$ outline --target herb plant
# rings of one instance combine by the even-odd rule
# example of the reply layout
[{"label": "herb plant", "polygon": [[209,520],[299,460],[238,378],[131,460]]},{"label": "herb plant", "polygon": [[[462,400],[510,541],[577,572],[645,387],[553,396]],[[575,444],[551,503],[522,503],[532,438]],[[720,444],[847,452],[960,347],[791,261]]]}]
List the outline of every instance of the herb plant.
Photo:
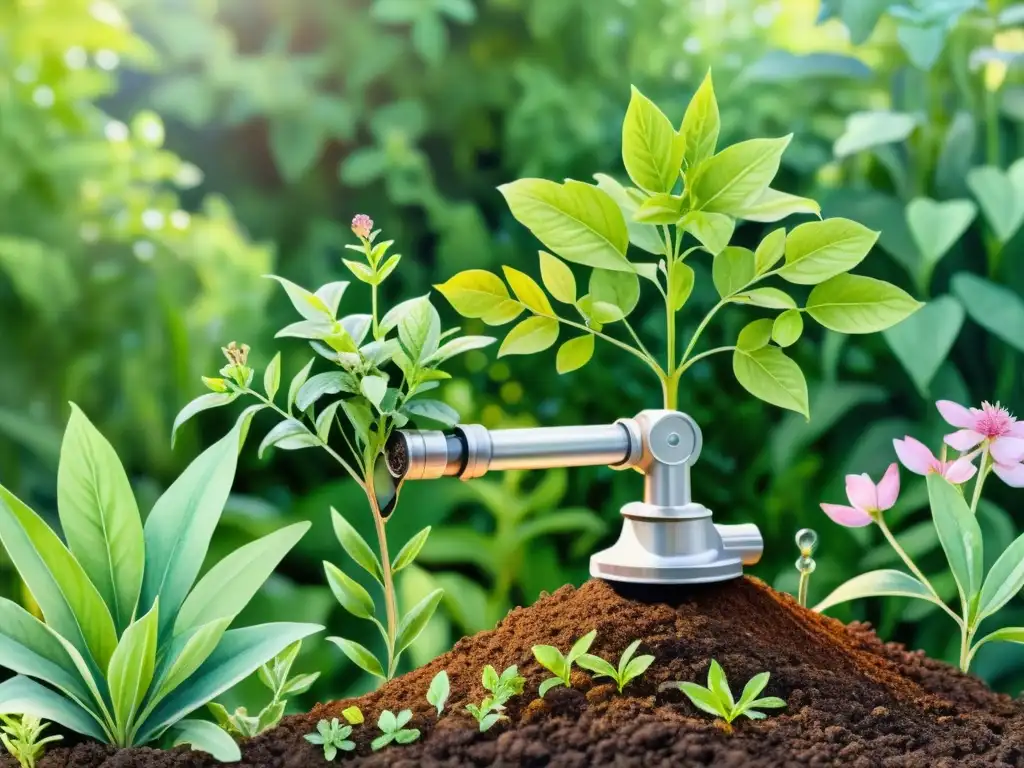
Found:
[{"label": "herb plant", "polygon": [[294,642],[323,628],[312,624],[278,623],[227,629],[280,561],[308,529],[309,523],[291,525],[235,550],[197,579],[213,533],[232,486],[245,420],[240,420],[231,432],[199,456],[156,502],[143,525],[128,478],[112,447],[74,405],[62,446],[57,482],[58,514],[68,545],[31,509],[0,485],[0,540],[45,618],[42,622],[10,600],[0,598],[0,664],[18,674],[0,685],[0,712],[43,717],[76,732],[121,747],[150,743],[165,734],[172,743],[189,743],[222,759],[239,759],[238,745],[223,731],[208,721],[181,719],[245,677]]},{"label": "herb plant", "polygon": [[479,704],[466,704],[467,711],[478,721],[480,731],[484,732],[488,730],[501,719],[507,719],[504,714],[505,706],[511,697],[522,693],[525,683],[525,678],[519,675],[517,665],[510,666],[499,676],[495,669],[492,665],[487,665],[484,670],[482,678],[483,687],[491,693]]},{"label": "herb plant", "polygon": [[584,654],[588,651],[597,634],[596,629],[592,631],[578,640],[572,647],[567,655],[563,656],[557,648],[549,645],[539,645],[532,648],[535,657],[540,664],[556,676],[545,680],[539,686],[538,695],[542,698],[550,689],[559,685],[571,687],[570,675],[572,665]]},{"label": "herb plant", "polygon": [[620,694],[629,682],[643,674],[655,659],[652,655],[633,656],[642,641],[636,640],[626,648],[621,657],[617,668],[602,658],[589,654],[584,654],[578,658],[577,662],[579,666],[592,672],[598,677],[605,676],[611,678],[615,683]]},{"label": "herb plant", "polygon": [[222,705],[212,702],[207,705],[220,726],[231,735],[242,738],[249,738],[275,727],[283,717],[288,698],[306,692],[319,677],[319,673],[311,673],[290,677],[291,667],[301,647],[301,641],[296,641],[269,662],[262,665],[257,672],[258,678],[272,693],[271,701],[254,717],[249,715],[246,707],[238,707],[234,713],[230,713]]},{"label": "herb plant", "polygon": [[61,740],[63,736],[53,735],[41,738],[43,731],[50,725],[31,715],[24,715],[20,717],[12,717],[5,715],[0,715],[0,720],[3,724],[0,728],[0,741],[12,757],[17,760],[21,768],[35,768],[35,761],[43,755],[47,744]]},{"label": "herb plant", "polygon": [[[909,436],[893,442],[899,461],[911,472],[926,476],[932,521],[954,578],[959,596],[959,612],[949,607],[933,585],[895,538],[885,521],[884,513],[894,505],[900,489],[898,465],[892,464],[877,487],[867,475],[847,475],[846,489],[850,505],[821,504],[823,510],[833,521],[850,528],[875,524],[911,573],[890,569],[875,570],[855,577],[842,584],[814,608],[819,612],[846,601],[871,596],[911,597],[932,602],[950,616],[960,630],[959,668],[966,673],[977,651],[987,642],[1000,641],[1024,643],[1024,627],[1006,627],[994,630],[975,641],[981,622],[999,612],[1024,586],[1024,534],[1015,539],[996,560],[985,575],[983,533],[976,517],[984,484],[993,473],[1010,487],[1024,487],[1024,425],[998,404],[983,403],[981,408],[966,408],[949,400],[935,403],[943,418],[958,431],[946,435],[938,458],[924,444]],[[956,451],[956,456],[947,456],[949,448]]]},{"label": "herb plant", "polygon": [[[279,276],[269,276],[281,284],[301,319],[278,331],[277,336],[305,339],[316,354],[292,380],[280,406],[277,402],[281,379],[281,354],[276,355],[263,374],[263,393],[251,387],[255,372],[248,366],[248,347],[235,345],[223,349],[229,361],[218,378],[203,378],[211,392],[191,401],[177,416],[175,429],[198,412],[231,403],[242,397],[258,401],[246,409],[247,415],[266,409],[282,418],[260,443],[260,456],[270,446],[287,451],[315,447],[325,450],[365,493],[376,529],[378,556],[349,522],[332,509],[333,528],[345,552],[378,583],[383,591],[385,622],[378,620],[375,600],[360,584],[331,563],[324,563],[329,587],[346,610],[358,618],[375,623],[385,644],[383,660],[355,641],[339,637],[328,638],[359,668],[385,681],[394,677],[402,652],[415,640],[434,612],[444,592],[435,589],[400,618],[393,576],[414,561],[430,533],[429,526],[418,533],[391,559],[385,526],[397,503],[399,489],[384,465],[382,451],[393,429],[403,427],[412,421],[449,426],[458,422],[458,413],[440,400],[424,397],[451,376],[440,367],[457,354],[491,345],[496,339],[484,336],[458,336],[458,328],[442,332],[440,317],[427,296],[406,300],[381,315],[377,289],[393,273],[402,256],[388,253],[394,241],[379,241],[371,219],[362,213],[352,220],[352,230],[360,244],[346,246],[362,255],[362,261],[342,260],[354,277],[371,287],[370,313],[337,314],[349,282],[331,282],[311,292]],[[310,376],[317,355],[330,363],[333,369]]]},{"label": "herb plant", "polygon": [[325,760],[333,761],[339,750],[344,752],[353,751],[357,745],[349,739],[353,729],[351,725],[341,725],[337,718],[332,718],[329,722],[325,719],[321,719],[317,725],[317,732],[303,736],[307,741],[313,744],[322,746]]},{"label": "herb plant", "polygon": [[[661,382],[665,408],[676,409],[680,378],[693,364],[714,354],[731,353],[735,377],[748,392],[767,402],[809,416],[807,385],[798,364],[782,351],[802,336],[805,314],[830,330],[848,334],[879,332],[902,321],[922,305],[898,287],[873,278],[846,274],[865,258],[879,234],[849,219],[834,218],[773,230],[754,251],[729,245],[738,221],[775,222],[793,214],[821,214],[817,202],[770,188],[791,137],[751,139],[716,152],[721,124],[710,73],[689,104],[678,132],[656,105],[634,88],[622,130],[622,159],[634,187],[626,187],[604,174],[596,174],[596,185],[569,179],[563,183],[528,177],[499,187],[514,217],[552,252],[540,251],[541,285],[525,273],[506,266],[503,273],[512,293],[498,275],[479,269],[463,271],[437,287],[459,314],[497,327],[528,313],[505,337],[498,356],[542,352],[557,343],[562,325],[579,333],[560,346],[555,362],[559,374],[578,369],[590,361],[597,337],[638,358]],[[721,299],[698,324],[679,355],[677,317],[693,291],[699,252],[710,254],[713,283]],[[661,362],[650,352],[627,318],[640,302],[642,284],[652,285],[665,304],[665,355]],[[718,312],[728,305],[744,305],[775,313],[775,317],[753,320],[741,330],[734,344],[697,352],[701,335]],[[802,309],[787,291],[763,283],[774,276],[794,286],[813,286]],[[592,270],[584,291],[566,261]],[[654,262],[628,259],[630,243]],[[576,318],[563,316],[550,299],[571,309]]]},{"label": "herb plant", "polygon": [[435,675],[430,684],[426,696],[427,701],[436,708],[438,717],[442,714],[446,703],[450,693],[450,684],[448,675],[446,671],[442,670]]},{"label": "herb plant", "polygon": [[371,745],[372,751],[378,751],[393,742],[403,745],[416,741],[420,736],[420,731],[414,728],[410,729],[404,727],[412,718],[412,710],[406,709],[401,711],[396,715],[389,710],[383,710],[378,719],[378,727],[382,735],[374,739]]},{"label": "herb plant", "polygon": [[733,696],[723,669],[716,661],[712,659],[708,675],[708,686],[704,687],[692,682],[680,682],[676,684],[680,689],[698,709],[722,718],[729,726],[740,715],[753,719],[763,719],[767,716],[758,709],[773,708],[781,708],[787,706],[786,702],[778,697],[757,698],[769,681],[770,673],[764,672],[756,675],[747,682],[738,701],[734,701]]}]

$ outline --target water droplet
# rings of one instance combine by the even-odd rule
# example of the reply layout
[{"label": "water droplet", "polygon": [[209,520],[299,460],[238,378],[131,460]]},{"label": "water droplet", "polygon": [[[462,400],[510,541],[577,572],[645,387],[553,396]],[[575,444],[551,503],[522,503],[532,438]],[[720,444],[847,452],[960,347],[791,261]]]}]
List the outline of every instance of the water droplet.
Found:
[{"label": "water droplet", "polygon": [[808,574],[813,573],[816,568],[816,563],[813,558],[802,556],[796,560],[795,566],[800,573]]},{"label": "water droplet", "polygon": [[817,546],[818,536],[813,529],[805,528],[798,531],[795,537],[795,543],[803,555],[808,556],[813,553]]}]

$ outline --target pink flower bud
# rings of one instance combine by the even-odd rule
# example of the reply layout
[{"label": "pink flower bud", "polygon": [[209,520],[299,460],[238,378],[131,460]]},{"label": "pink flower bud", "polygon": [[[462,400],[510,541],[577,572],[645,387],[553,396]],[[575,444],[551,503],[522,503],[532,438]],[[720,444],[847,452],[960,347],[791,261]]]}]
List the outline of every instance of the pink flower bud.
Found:
[{"label": "pink flower bud", "polygon": [[373,230],[374,222],[367,214],[358,214],[352,219],[351,228],[354,234],[363,239],[367,239]]}]

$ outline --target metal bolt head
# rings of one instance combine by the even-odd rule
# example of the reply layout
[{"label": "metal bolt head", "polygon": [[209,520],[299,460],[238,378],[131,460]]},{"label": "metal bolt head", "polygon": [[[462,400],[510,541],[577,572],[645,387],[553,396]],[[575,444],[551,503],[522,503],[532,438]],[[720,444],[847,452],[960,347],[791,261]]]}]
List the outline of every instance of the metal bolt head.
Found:
[{"label": "metal bolt head", "polygon": [[638,415],[637,419],[644,434],[644,442],[646,450],[651,460],[666,465],[691,465],[697,461],[702,445],[702,436],[699,427],[691,417],[681,412],[665,410],[647,410]]}]

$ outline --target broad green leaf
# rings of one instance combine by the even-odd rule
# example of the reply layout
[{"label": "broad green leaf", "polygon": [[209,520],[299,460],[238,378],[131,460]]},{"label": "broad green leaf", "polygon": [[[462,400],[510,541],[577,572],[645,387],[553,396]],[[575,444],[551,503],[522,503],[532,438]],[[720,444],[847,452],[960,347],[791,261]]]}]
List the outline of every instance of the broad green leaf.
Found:
[{"label": "broad green leaf", "polygon": [[716,660],[712,659],[708,674],[708,687],[730,711],[734,707],[735,702],[724,671],[720,665]]},{"label": "broad green leaf", "polygon": [[236,549],[211,568],[199,581],[181,606],[174,624],[174,634],[177,635],[221,618],[234,618],[245,608],[287,554],[311,527],[309,522],[300,522],[283,528]]},{"label": "broad green leaf", "polygon": [[392,572],[396,573],[414,562],[430,534],[431,527],[427,526],[412,537],[402,548],[395,557],[392,566]]},{"label": "broad green leaf", "polygon": [[625,219],[615,201],[600,188],[576,181],[569,180],[561,184],[542,179],[522,179],[499,187],[507,202],[514,217],[529,229],[551,251],[568,261],[592,267],[632,272],[632,268],[625,256],[629,240]]},{"label": "broad green leaf", "polygon": [[369,620],[373,618],[375,609],[373,599],[363,587],[330,562],[324,561],[324,567],[330,589],[344,609],[356,617]]},{"label": "broad green leaf", "polygon": [[755,278],[755,254],[746,248],[731,246],[726,248],[714,258],[713,267],[713,281],[716,289],[722,298],[726,298],[744,289]]},{"label": "broad green leaf", "polygon": [[460,272],[444,283],[434,286],[451,304],[454,309],[461,315],[468,318],[479,318],[492,325],[500,325],[511,321],[522,312],[523,307],[519,302],[512,299],[504,282],[497,276],[485,270],[474,269]]},{"label": "broad green leaf", "polygon": [[264,388],[268,399],[272,401],[276,395],[280,385],[281,371],[281,356],[279,351],[274,357],[267,367],[264,374]]},{"label": "broad green leaf", "polygon": [[338,540],[345,551],[356,563],[376,579],[379,583],[383,583],[383,572],[379,558],[364,539],[345,517],[332,507],[331,514],[333,529]]},{"label": "broad green leaf", "polygon": [[457,355],[470,351],[484,348],[494,343],[497,339],[487,336],[462,336],[454,339],[444,344],[431,356],[425,361],[425,365],[437,365]]},{"label": "broad green leaf", "polygon": [[777,273],[786,280],[795,284],[814,285],[852,269],[863,260],[877,241],[879,234],[850,219],[833,218],[822,221],[805,223],[792,230],[786,239],[785,263]]},{"label": "broad green leaf", "polygon": [[342,393],[354,394],[358,393],[359,383],[354,376],[342,371],[332,371],[314,375],[303,383],[298,389],[292,401],[299,411],[304,412],[321,398],[326,395]]},{"label": "broad green leaf", "polygon": [[709,71],[691,100],[684,115],[679,132],[684,142],[683,160],[687,168],[693,168],[714,155],[720,131],[720,119],[719,110],[713,87],[711,72]]},{"label": "broad green leaf", "polygon": [[231,622],[231,618],[222,618],[175,636],[169,645],[161,650],[162,658],[155,673],[151,689],[153,693],[147,702],[147,708],[140,719],[144,720],[152,710],[171,692],[184,683],[206,661],[216,648]]},{"label": "broad green leaf", "polygon": [[910,60],[918,69],[926,71],[932,69],[939,57],[946,41],[947,29],[952,26],[949,22],[922,25],[904,22],[897,25],[897,39]]},{"label": "broad green leaf", "polygon": [[766,402],[801,414],[809,419],[808,397],[806,381],[798,365],[776,347],[766,347],[749,352],[735,350],[733,357],[733,371],[737,380],[749,393]]},{"label": "broad green leaf", "polygon": [[810,214],[821,217],[821,206],[814,200],[767,188],[759,198],[736,212],[736,217],[745,220],[766,223],[776,222],[791,215],[800,214]]},{"label": "broad green leaf", "polygon": [[706,211],[734,214],[762,196],[778,171],[782,155],[791,140],[792,135],[776,139],[754,139],[738,143],[726,148],[700,165],[692,182],[690,192],[695,208]]},{"label": "broad green leaf", "polygon": [[751,352],[766,347],[771,340],[774,322],[770,319],[758,319],[745,326],[738,335],[736,347],[745,352]]},{"label": "broad green leaf", "polygon": [[592,672],[596,675],[601,676],[606,676],[614,679],[617,675],[617,671],[614,666],[604,659],[592,654],[587,653],[580,656],[576,662],[578,666]]},{"label": "broad green leaf", "polygon": [[402,316],[398,323],[398,335],[403,348],[414,363],[421,363],[437,351],[440,338],[440,317],[427,297],[421,297]]},{"label": "broad green leaf", "polygon": [[923,396],[928,396],[930,384],[947,358],[961,330],[965,315],[963,306],[955,297],[947,295],[930,301],[901,323],[884,331],[883,334],[889,346]]},{"label": "broad green leaf", "polygon": [[[577,296],[575,278],[570,268],[558,258],[544,251],[539,251],[540,265],[542,280],[549,293],[557,300],[570,305],[575,304]],[[549,310],[548,314],[555,314]]]},{"label": "broad green leaf", "polygon": [[460,419],[460,414],[450,406],[440,401],[431,399],[418,399],[408,403],[402,407],[402,413],[415,417],[419,417],[429,419],[450,427],[458,423]]},{"label": "broad green leaf", "polygon": [[429,704],[433,705],[436,709],[439,718],[442,713],[450,692],[450,683],[447,671],[441,670],[432,679],[427,691],[426,698]]},{"label": "broad green leaf", "polygon": [[796,309],[796,303],[789,295],[778,289],[768,287],[755,289],[735,295],[732,300],[736,302],[771,309]]},{"label": "broad green leaf", "polygon": [[143,538],[141,518],[128,478],[113,448],[76,405],[72,404],[72,411],[62,444],[57,483],[57,497],[60,521],[69,549],[104,599],[120,632],[132,621],[142,584],[144,561]]},{"label": "broad green leaf", "polygon": [[1020,351],[1024,351],[1024,335],[1020,334],[1018,329],[1024,327],[1024,302],[1016,292],[1006,287],[998,285],[982,277],[970,273],[962,272],[953,276],[951,283],[953,293],[962,301],[967,313],[975,322],[1006,343]]},{"label": "broad green leaf", "polygon": [[747,682],[736,705],[738,709],[742,709],[748,705],[764,690],[770,678],[770,672],[763,672],[756,675]]},{"label": "broad green leaf", "polygon": [[272,659],[292,643],[322,630],[323,626],[301,623],[271,623],[227,631],[212,654],[187,681],[171,692],[142,725],[136,743],[145,743],[189,713],[199,708],[253,673],[263,664]]},{"label": "broad green leaf", "polygon": [[781,226],[763,238],[755,252],[755,271],[757,275],[762,275],[772,268],[785,254],[787,235],[785,228]]},{"label": "broad green leaf", "polygon": [[549,645],[536,645],[532,647],[532,651],[537,661],[545,668],[558,677],[564,679],[568,678],[570,670],[568,661],[557,648]]},{"label": "broad green leaf", "polygon": [[968,607],[981,590],[983,575],[983,551],[982,534],[978,521],[966,503],[960,490],[952,485],[941,476],[933,473],[928,475],[927,482],[932,517],[942,546],[956,581],[963,605]]},{"label": "broad green leaf", "polygon": [[[604,174],[595,174],[594,177],[599,188],[603,190],[612,198],[619,208],[623,216],[627,226],[629,242],[647,252],[656,255],[664,255],[666,250],[664,242],[655,226],[638,222],[634,218],[641,202],[642,194],[635,190],[628,190],[613,178]],[[548,286],[549,292],[552,287]]]},{"label": "broad green leaf", "polygon": [[981,594],[978,617],[979,621],[995,613],[1019,592],[1024,585],[1024,535],[1021,535],[1012,542],[996,561],[985,578]]},{"label": "broad green leaf", "polygon": [[909,114],[885,111],[857,112],[848,116],[844,134],[834,144],[834,153],[837,158],[848,157],[870,148],[903,141],[909,137],[917,125],[917,118]]},{"label": "broad green leaf", "polygon": [[548,692],[553,688],[565,685],[564,681],[558,677],[553,677],[542,681],[538,687],[538,697],[543,699],[547,692]]},{"label": "broad green leaf", "polygon": [[735,229],[735,220],[731,217],[724,214],[701,211],[691,211],[685,215],[681,223],[682,227],[699,241],[710,254],[717,255],[729,244]]},{"label": "broad green leaf", "polygon": [[274,275],[265,276],[276,281],[283,286],[291,302],[298,313],[307,320],[321,322],[333,318],[329,307],[317,296],[313,293],[284,278]]},{"label": "broad green leaf", "polygon": [[114,715],[119,734],[126,737],[153,680],[156,658],[160,603],[158,598],[148,612],[126,629],[110,659],[107,675]]},{"label": "broad green leaf", "polygon": [[781,347],[788,347],[794,344],[802,335],[804,324],[800,310],[791,309],[783,312],[775,319],[771,335],[776,344]]},{"label": "broad green leaf", "polygon": [[102,597],[75,558],[42,519],[5,488],[0,485],[0,541],[45,618],[47,624],[82,654],[93,659],[100,668],[105,668],[117,644],[117,635],[112,617]]},{"label": "broad green leaf", "polygon": [[857,275],[841,274],[816,286],[811,292],[806,303],[806,310],[817,322],[833,331],[850,334],[876,333],[891,327],[902,321],[918,310],[923,305],[901,289],[883,281]]},{"label": "broad green leaf", "polygon": [[1019,193],[1010,176],[998,167],[986,166],[972,169],[967,175],[967,184],[977,200],[989,225],[1000,242],[1004,244],[1010,240],[1024,222],[1024,194]]},{"label": "broad green leaf", "polygon": [[542,351],[550,347],[557,341],[559,331],[558,322],[555,318],[535,316],[522,321],[511,329],[502,343],[498,353],[498,357],[516,354],[525,355]]},{"label": "broad green leaf", "polygon": [[680,682],[680,689],[698,709],[717,717],[728,718],[729,713],[715,693],[695,683],[689,682]]},{"label": "broad green leaf", "polygon": [[399,654],[408,648],[420,634],[433,614],[443,595],[443,590],[437,589],[430,593],[408,611],[398,625],[395,647],[395,653]]},{"label": "broad green leaf", "polygon": [[365,445],[369,444],[374,417],[368,405],[360,397],[358,401],[354,399],[341,401],[341,407],[356,433],[357,439]]},{"label": "broad green leaf", "polygon": [[195,398],[185,405],[177,415],[172,427],[171,443],[173,448],[176,441],[176,435],[179,428],[195,415],[201,412],[229,404],[238,398],[239,394],[234,392],[226,393],[209,392]]},{"label": "broad green leaf", "polygon": [[368,401],[379,408],[387,392],[387,381],[384,377],[372,375],[370,376],[364,376],[360,381],[360,391]]},{"label": "broad green leaf", "polygon": [[161,607],[159,634],[161,638],[170,630],[178,610],[192,587],[204,561],[213,532],[219,520],[233,484],[239,447],[239,424],[234,429],[194,460],[157,501],[148,516],[144,528],[146,562],[139,611],[148,611],[159,596]]},{"label": "broad green leaf", "polygon": [[278,424],[268,432],[258,449],[258,457],[261,458],[266,450],[272,446],[282,450],[297,450],[319,445],[318,439],[306,429],[302,422],[295,419],[286,419]]},{"label": "broad green leaf", "polygon": [[342,262],[351,273],[355,277],[361,282],[372,285],[377,284],[377,277],[373,269],[366,264],[353,260],[343,258]]},{"label": "broad green leaf", "polygon": [[542,288],[528,275],[510,267],[504,265],[503,269],[505,276],[517,299],[534,313],[544,315],[555,315],[554,310]]},{"label": "broad green leaf", "polygon": [[88,711],[68,698],[22,675],[18,675],[0,684],[0,714],[29,715],[58,724],[73,731],[103,742],[110,741],[96,721]]},{"label": "broad green leaf", "polygon": [[595,347],[595,340],[592,334],[587,333],[564,342],[559,349],[556,356],[556,369],[559,374],[565,374],[583,367],[592,358]]},{"label": "broad green leaf", "polygon": [[331,317],[335,317],[342,297],[349,284],[347,281],[333,281],[322,286],[314,293],[328,309]]},{"label": "broad green leaf", "polygon": [[643,200],[634,215],[635,221],[650,225],[672,225],[679,221],[683,214],[684,198],[666,193],[657,193]]},{"label": "broad green leaf", "polygon": [[317,436],[322,442],[327,443],[330,436],[330,432],[334,423],[337,411],[341,405],[341,401],[334,401],[323,409],[317,416],[315,422],[315,428]]},{"label": "broad green leaf", "polygon": [[171,747],[187,745],[194,749],[208,753],[219,762],[236,762],[241,760],[241,752],[238,744],[224,729],[209,721],[192,719],[185,719],[171,725],[167,732],[167,736]]},{"label": "broad green leaf", "polygon": [[298,393],[306,382],[316,358],[312,358],[293,378],[289,387],[286,410],[290,413],[295,403]]},{"label": "broad green leaf", "polygon": [[695,274],[692,268],[688,265],[680,262],[675,264],[671,267],[668,282],[668,296],[672,309],[677,312],[683,307],[691,294],[695,283]]},{"label": "broad green leaf", "polygon": [[567,660],[570,664],[575,662],[579,657],[588,652],[597,634],[597,630],[592,630],[574,643],[566,657]]},{"label": "broad green leaf", "polygon": [[866,597],[886,596],[919,598],[935,603],[936,599],[925,585],[910,575],[896,570],[886,569],[868,572],[857,576],[847,581],[834,590],[823,600],[812,609],[817,612],[822,612],[838,604]]},{"label": "broad green leaf", "polygon": [[615,306],[621,311],[623,317],[628,316],[635,308],[639,300],[640,293],[639,278],[635,273],[619,272],[600,269],[596,269],[592,272],[589,284],[590,295],[594,301]]},{"label": "broad green leaf", "polygon": [[326,639],[334,644],[355,664],[366,672],[381,679],[385,679],[385,673],[379,661],[369,650],[357,642],[338,637],[327,637]]},{"label": "broad green leaf", "polygon": [[906,219],[914,240],[923,259],[928,268],[934,267],[964,235],[977,215],[977,209],[974,203],[968,200],[954,200],[940,203],[927,198],[915,198],[906,208]]},{"label": "broad green leaf", "polygon": [[[985,643],[997,641],[1002,642],[1011,642],[1020,644],[1024,644],[1024,627],[1006,627],[997,630],[983,637],[975,643],[974,652]],[[2,692],[2,686],[0,686],[0,692]]]},{"label": "broad green leaf", "polygon": [[338,326],[325,316],[322,320],[303,320],[289,324],[275,333],[275,338],[297,338],[311,340],[326,339],[332,336]]},{"label": "broad green leaf", "polygon": [[627,172],[635,185],[651,193],[670,193],[679,180],[685,144],[676,133],[671,123],[659,108],[636,88],[631,87],[631,97],[622,128],[622,159]]}]

